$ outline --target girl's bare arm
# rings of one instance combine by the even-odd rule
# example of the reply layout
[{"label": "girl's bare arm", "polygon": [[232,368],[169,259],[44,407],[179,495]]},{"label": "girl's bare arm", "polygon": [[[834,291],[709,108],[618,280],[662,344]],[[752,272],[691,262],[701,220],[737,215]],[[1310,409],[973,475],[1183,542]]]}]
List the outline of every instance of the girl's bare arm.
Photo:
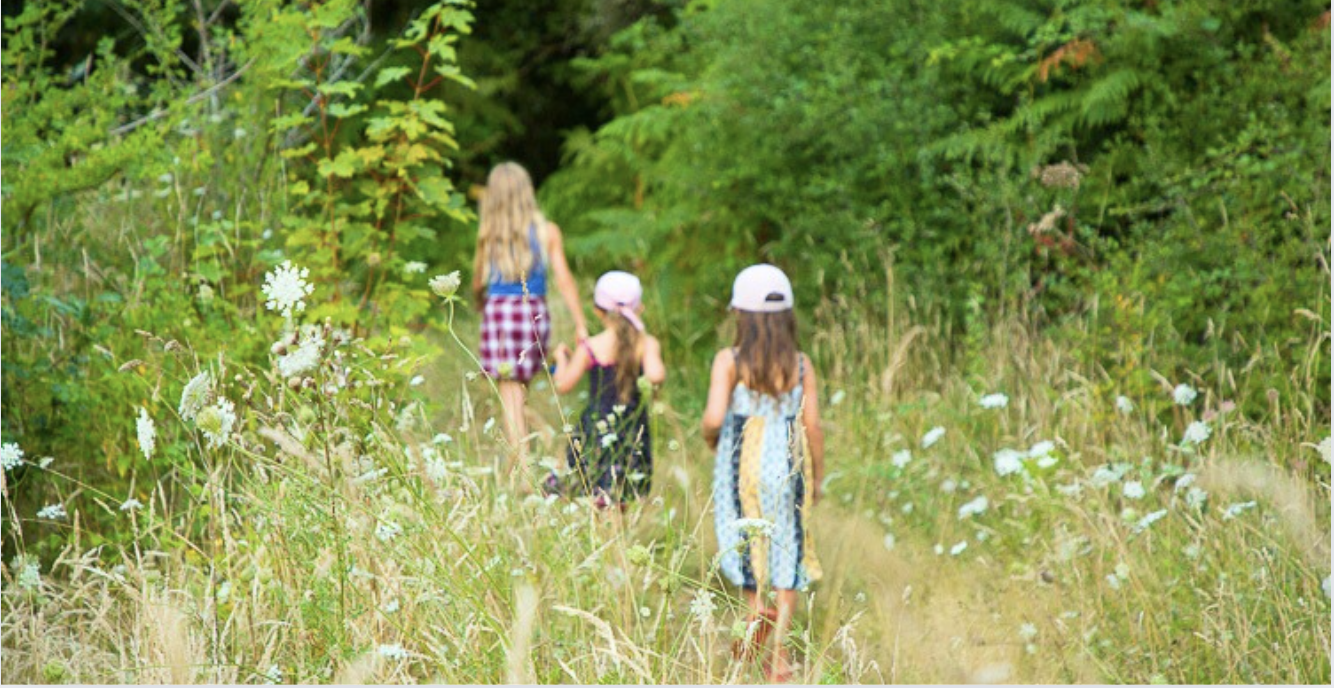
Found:
[{"label": "girl's bare arm", "polygon": [[716,448],[723,424],[725,420],[732,390],[735,384],[735,363],[730,349],[725,349],[718,352],[713,363],[707,402],[702,421],[702,434],[708,446],[712,449]]},{"label": "girl's bare arm", "polygon": [[572,354],[566,345],[560,344],[555,351],[556,369],[553,375],[553,384],[558,394],[565,394],[573,390],[586,372],[589,362],[589,357],[585,347],[579,345]]},{"label": "girl's bare arm", "polygon": [[473,299],[476,306],[480,309],[485,302],[484,265],[480,242],[479,243],[475,256],[472,280],[471,286]]},{"label": "girl's bare arm", "polygon": [[588,338],[588,332],[583,309],[579,299],[578,289],[568,265],[563,248],[563,238],[559,227],[553,223],[549,223],[549,258],[556,287],[571,313],[574,323],[578,342]]},{"label": "girl's bare arm", "polygon": [[824,436],[820,423],[816,374],[809,358],[802,354],[804,359],[803,390],[803,423],[807,436],[814,480],[814,501],[818,503],[822,495],[822,484],[824,477]]},{"label": "girl's bare arm", "polygon": [[644,343],[644,353],[642,361],[644,374],[652,384],[659,385],[664,382],[666,374],[665,366],[661,354],[660,344],[656,338],[646,335]]}]

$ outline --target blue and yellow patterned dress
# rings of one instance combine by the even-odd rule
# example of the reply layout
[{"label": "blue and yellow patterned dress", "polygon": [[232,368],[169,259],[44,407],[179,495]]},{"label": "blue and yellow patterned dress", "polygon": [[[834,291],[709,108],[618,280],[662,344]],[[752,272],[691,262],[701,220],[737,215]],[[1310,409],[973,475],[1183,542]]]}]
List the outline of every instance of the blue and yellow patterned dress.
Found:
[{"label": "blue and yellow patterned dress", "polygon": [[[734,584],[753,591],[762,582],[775,589],[801,590],[822,576],[805,512],[812,501],[814,486],[805,433],[801,420],[803,356],[800,360],[797,386],[779,397],[755,392],[738,381],[734,389],[718,443],[713,484],[715,523],[723,574]],[[759,519],[749,526],[742,519]]]}]

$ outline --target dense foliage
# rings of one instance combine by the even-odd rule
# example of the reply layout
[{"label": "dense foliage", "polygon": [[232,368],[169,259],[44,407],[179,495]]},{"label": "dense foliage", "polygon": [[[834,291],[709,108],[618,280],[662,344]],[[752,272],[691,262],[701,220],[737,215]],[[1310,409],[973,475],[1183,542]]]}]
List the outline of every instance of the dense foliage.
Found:
[{"label": "dense foliage", "polygon": [[[693,423],[735,269],[763,258],[781,265],[795,280],[805,348],[852,403],[835,416],[864,464],[846,469],[859,508],[904,509],[887,491],[936,488],[937,469],[888,463],[893,444],[945,418],[965,431],[947,441],[971,463],[957,474],[1006,492],[1012,519],[987,531],[1017,566],[1044,566],[1027,544],[1051,541],[1050,522],[1122,508],[1115,491],[1091,507],[996,478],[983,457],[1047,428],[1076,486],[1098,461],[1157,485],[1202,467],[1183,435],[1194,421],[1216,423],[1210,459],[1225,451],[1258,456],[1327,497],[1329,468],[1311,450],[1330,434],[1330,17],[1327,4],[1305,1],[969,0],[965,1],[585,0],[467,3],[245,0],[57,0],[4,6],[1,440],[22,445],[27,457],[4,475],[4,561],[52,560],[70,545],[128,545],[119,504],[138,499],[162,509],[154,546],[226,567],[237,552],[216,547],[221,512],[241,515],[277,504],[334,525],[292,551],[288,579],[298,586],[321,548],[347,546],[344,502],[365,496],[341,479],[370,460],[405,482],[379,496],[439,505],[398,440],[443,415],[467,429],[486,387],[440,347],[457,330],[428,292],[427,277],[471,264],[476,189],[493,163],[515,158],[535,173],[545,213],[559,223],[581,284],[608,268],[635,270],[649,287],[647,324],[665,342],[673,423]],[[1280,565],[1282,584],[1194,601],[1240,619],[1247,596],[1271,596],[1259,642],[1278,643],[1285,620],[1323,610],[1305,604],[1324,572],[1304,554]],[[240,403],[236,444],[219,450],[178,404],[187,382],[207,373],[209,396]],[[364,640],[344,628],[346,576],[312,603],[270,599],[268,609],[318,618],[328,646],[349,654]],[[1152,664],[1173,653],[1153,640],[1107,660],[1112,679],[1191,678],[1217,658],[1203,648],[1190,668]],[[286,457],[323,457],[297,502],[247,464],[279,470],[259,431],[283,426]],[[309,271],[308,308],[283,318],[268,312],[264,281],[288,260]],[[1288,547],[1288,536],[1225,531],[1233,519],[1195,506],[1191,528],[1170,531],[1174,549],[1223,531],[1220,541]],[[465,522],[480,539],[513,516],[473,480],[440,472],[441,495],[466,482],[467,508],[499,512]],[[899,524],[924,538],[950,520],[956,497],[935,495]],[[1096,562],[1071,564],[1072,576],[1107,575],[1118,556],[1152,558],[1100,541]],[[286,376],[284,356],[318,338],[322,373]],[[1160,558],[1149,591],[1182,575],[1214,580],[1192,561]],[[973,397],[1002,384],[1017,408],[979,420]],[[417,374],[432,366],[448,371],[449,399],[426,394]],[[598,595],[583,563],[550,554],[546,562]],[[79,502],[78,524],[31,516],[46,504]],[[1198,414],[1166,393],[1180,382],[1199,388]],[[496,443],[475,428],[465,457],[480,462]],[[1297,678],[1328,677],[1328,655],[1304,659]],[[156,451],[142,450],[138,417],[157,418]],[[511,589],[497,582],[478,613],[498,613]],[[499,680],[502,655],[493,648],[473,672]],[[1212,677],[1271,680],[1278,674],[1236,666]],[[1130,617],[1105,590],[1087,611]],[[1161,489],[1148,503],[1183,510],[1184,498]],[[1272,666],[1291,665],[1306,641],[1287,646]],[[328,656],[302,678],[330,678]],[[697,451],[679,425],[675,451]],[[526,565],[492,541],[505,567]],[[666,555],[677,572],[691,543]],[[634,641],[651,645],[666,616]],[[587,531],[587,557],[600,551],[597,531]],[[1184,610],[1196,589],[1174,588]],[[712,671],[655,676],[714,679]],[[220,484],[251,495],[230,502]],[[549,662],[543,677],[567,679]],[[1226,644],[1230,659],[1252,650]]]}]

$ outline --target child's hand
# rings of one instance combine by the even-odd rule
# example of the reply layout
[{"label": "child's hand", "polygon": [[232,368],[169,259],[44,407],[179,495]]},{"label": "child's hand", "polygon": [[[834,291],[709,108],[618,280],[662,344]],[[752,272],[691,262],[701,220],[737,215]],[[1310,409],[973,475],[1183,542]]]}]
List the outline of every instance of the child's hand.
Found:
[{"label": "child's hand", "polygon": [[562,367],[568,364],[569,361],[572,354],[570,347],[563,342],[558,344],[554,351],[554,356],[558,365]]}]

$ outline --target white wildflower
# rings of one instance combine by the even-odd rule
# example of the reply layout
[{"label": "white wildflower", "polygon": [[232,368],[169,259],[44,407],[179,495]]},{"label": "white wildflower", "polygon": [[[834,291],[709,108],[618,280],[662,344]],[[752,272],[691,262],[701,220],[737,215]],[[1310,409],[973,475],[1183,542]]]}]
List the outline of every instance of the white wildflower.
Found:
[{"label": "white wildflower", "polygon": [[375,531],[375,537],[382,542],[388,542],[402,534],[403,530],[401,526],[396,523],[389,521],[384,521],[377,524]]},{"label": "white wildflower", "polygon": [[1002,393],[994,393],[982,397],[979,402],[982,407],[988,409],[999,409],[1007,407],[1008,403],[1008,396]]},{"label": "white wildflower", "polygon": [[1330,437],[1327,437],[1320,442],[1317,448],[1324,462],[1329,463],[1334,463],[1334,438]]},{"label": "white wildflower", "polygon": [[1183,383],[1176,386],[1172,392],[1174,403],[1182,406],[1186,406],[1192,403],[1196,398],[1198,394],[1196,390],[1188,384]]},{"label": "white wildflower", "polygon": [[381,607],[381,611],[387,614],[391,614],[398,611],[401,605],[399,600],[395,598],[386,603]]},{"label": "white wildflower", "polygon": [[1256,507],[1257,503],[1253,500],[1248,502],[1231,504],[1225,511],[1222,518],[1228,520],[1235,518],[1245,511]]},{"label": "white wildflower", "polygon": [[425,471],[427,478],[437,485],[443,483],[447,479],[449,471],[447,463],[440,457],[433,455],[425,458]]},{"label": "white wildflower", "polygon": [[197,425],[206,438],[208,447],[213,448],[220,448],[227,442],[236,420],[235,407],[232,401],[225,398],[219,398],[215,404],[200,411],[196,420]]},{"label": "white wildflower", "polygon": [[36,514],[38,518],[57,520],[65,518],[67,515],[65,508],[62,504],[57,503],[45,506],[40,510]]},{"label": "white wildflower", "polygon": [[1129,414],[1134,411],[1135,407],[1132,401],[1127,396],[1116,396],[1115,405],[1117,410],[1123,414]]},{"label": "white wildflower", "polygon": [[1023,454],[1017,451],[1007,448],[1003,448],[993,454],[993,462],[996,473],[1001,476],[1005,476],[1024,471],[1022,463]]},{"label": "white wildflower", "polygon": [[950,494],[957,490],[957,484],[955,480],[948,478],[942,482],[940,488],[943,493]]},{"label": "white wildflower", "polygon": [[1331,585],[1331,576],[1327,575],[1323,581],[1321,586],[1324,593],[1327,598],[1330,598],[1332,590]]},{"label": "white wildflower", "polygon": [[1199,421],[1193,421],[1187,428],[1183,436],[1182,443],[1185,444],[1198,445],[1202,443],[1210,437],[1211,431],[1210,427],[1206,423]]},{"label": "white wildflower", "polygon": [[741,532],[751,536],[768,537],[773,533],[776,525],[772,522],[764,519],[754,518],[741,518],[734,521],[734,527]]},{"label": "white wildflower", "polygon": [[453,442],[453,438],[449,435],[444,433],[438,433],[433,437],[432,442],[434,444],[448,444]]},{"label": "white wildflower", "polygon": [[142,503],[135,498],[131,497],[120,505],[119,510],[123,512],[127,512],[137,510],[142,508]]},{"label": "white wildflower", "polygon": [[483,426],[482,430],[484,434],[489,434],[494,428],[496,424],[496,419],[493,417],[487,419]]},{"label": "white wildflower", "polygon": [[409,658],[409,653],[399,644],[381,644],[378,648],[379,655],[388,659],[397,660],[405,660]]},{"label": "white wildflower", "polygon": [[461,284],[461,279],[459,271],[454,271],[446,275],[438,275],[430,280],[429,285],[433,292],[439,296],[447,299],[453,296],[458,290]]},{"label": "white wildflower", "polygon": [[609,448],[619,440],[618,435],[613,431],[602,436],[600,441],[602,448]]},{"label": "white wildflower", "polygon": [[24,452],[17,443],[6,442],[0,445],[0,466],[4,471],[8,471],[18,467],[23,463]]},{"label": "white wildflower", "polygon": [[1036,458],[1035,465],[1040,469],[1045,469],[1053,467],[1058,463],[1058,459],[1056,457],[1049,455],[1044,455]]},{"label": "white wildflower", "polygon": [[1164,517],[1168,513],[1166,509],[1162,509],[1148,514],[1141,518],[1136,524],[1134,528],[1134,532],[1142,532]]},{"label": "white wildflower", "polygon": [[846,396],[846,392],[840,389],[836,391],[831,395],[829,403],[831,407],[837,406],[843,402]]},{"label": "white wildflower", "polygon": [[1094,472],[1090,479],[1090,483],[1093,487],[1098,488],[1104,487],[1120,480],[1121,476],[1118,472],[1111,468],[1105,465],[1097,468]]},{"label": "white wildflower", "polygon": [[702,588],[697,589],[690,605],[690,614],[703,626],[707,627],[709,626],[716,607],[713,601],[713,593]]},{"label": "white wildflower", "polygon": [[1174,492],[1178,492],[1191,486],[1195,481],[1197,476],[1192,473],[1185,473],[1176,479],[1174,486]]},{"label": "white wildflower", "polygon": [[984,494],[977,497],[961,506],[958,510],[958,519],[961,520],[980,514],[986,511],[989,505],[988,499]]},{"label": "white wildflower", "polygon": [[944,554],[944,548],[942,544],[938,543],[934,545],[933,550],[937,556]]},{"label": "white wildflower", "polygon": [[1189,559],[1198,559],[1202,551],[1202,549],[1199,544],[1193,543],[1182,548],[1182,554]]},{"label": "white wildflower", "polygon": [[314,287],[305,280],[309,275],[309,268],[295,268],[290,260],[286,260],[272,272],[266,274],[262,291],[267,299],[266,309],[278,312],[286,318],[292,317],[293,312],[300,312],[305,310],[304,298],[314,292]]},{"label": "white wildflower", "polygon": [[1128,481],[1123,485],[1122,492],[1123,496],[1129,499],[1136,500],[1143,498],[1146,492],[1141,482],[1137,481]]},{"label": "white wildflower", "polygon": [[1067,485],[1058,484],[1055,488],[1062,495],[1070,498],[1079,499],[1082,495],[1082,485],[1077,481],[1073,481]]},{"label": "white wildflower", "polygon": [[280,374],[285,378],[291,378],[308,372],[315,369],[320,363],[323,348],[325,343],[320,335],[312,334],[302,340],[299,347],[290,353],[278,358],[277,365]]},{"label": "white wildflower", "polygon": [[921,448],[926,449],[932,446],[942,438],[946,431],[943,427],[938,426],[929,430],[922,438],[920,444]]},{"label": "white wildflower", "polygon": [[1125,562],[1118,562],[1114,569],[1114,571],[1117,577],[1123,580],[1128,580],[1130,573],[1130,568]]},{"label": "white wildflower", "polygon": [[154,422],[143,407],[141,407],[136,422],[136,429],[138,444],[146,460],[151,460],[155,447],[156,431]]},{"label": "white wildflower", "polygon": [[1040,458],[1048,455],[1056,448],[1053,442],[1044,440],[1036,443],[1031,447],[1028,453],[1029,458]]},{"label": "white wildflower", "polygon": [[893,454],[891,462],[894,467],[899,468],[904,468],[911,460],[911,453],[907,450],[901,450]]},{"label": "white wildflower", "polygon": [[1197,487],[1190,487],[1186,496],[1186,501],[1189,507],[1197,509],[1202,508],[1207,498],[1207,492]]},{"label": "white wildflower", "polygon": [[968,544],[967,540],[962,540],[953,546],[950,550],[951,556],[957,556],[963,552],[967,548]]},{"label": "white wildflower", "polygon": [[423,375],[417,375],[409,380],[409,385],[414,387],[422,384],[426,381]]},{"label": "white wildflower", "polygon": [[668,450],[674,452],[679,451],[681,447],[680,443],[677,440],[673,439],[668,441]]},{"label": "white wildflower", "polygon": [[13,558],[10,564],[11,570],[17,571],[16,582],[20,588],[27,590],[37,589],[41,583],[40,566],[37,558],[27,555],[18,555]]},{"label": "white wildflower", "polygon": [[1025,623],[1020,626],[1019,632],[1019,636],[1022,641],[1027,642],[1032,640],[1039,634],[1034,624],[1030,623]]},{"label": "white wildflower", "polygon": [[1105,578],[1106,583],[1111,589],[1115,590],[1119,590],[1121,586],[1121,581],[1116,575],[1112,574],[1108,574]]},{"label": "white wildflower", "polygon": [[891,551],[895,548],[896,544],[896,539],[894,535],[888,532],[883,538],[883,542],[885,549]]},{"label": "white wildflower", "polygon": [[402,267],[405,274],[420,274],[424,273],[428,266],[425,263],[417,261],[409,261]]},{"label": "white wildflower", "polygon": [[181,417],[187,421],[194,420],[198,413],[205,407],[212,383],[209,371],[203,371],[195,376],[188,382],[183,390],[178,411]]},{"label": "white wildflower", "polygon": [[911,502],[909,502],[904,504],[901,508],[901,512],[905,514],[911,514],[914,509],[914,504]]},{"label": "white wildflower", "polygon": [[54,457],[48,456],[39,459],[38,463],[38,467],[42,469],[48,468],[54,461]]},{"label": "white wildflower", "polygon": [[264,680],[266,685],[277,685],[283,683],[283,675],[281,669],[277,664],[272,664],[263,675]]}]

